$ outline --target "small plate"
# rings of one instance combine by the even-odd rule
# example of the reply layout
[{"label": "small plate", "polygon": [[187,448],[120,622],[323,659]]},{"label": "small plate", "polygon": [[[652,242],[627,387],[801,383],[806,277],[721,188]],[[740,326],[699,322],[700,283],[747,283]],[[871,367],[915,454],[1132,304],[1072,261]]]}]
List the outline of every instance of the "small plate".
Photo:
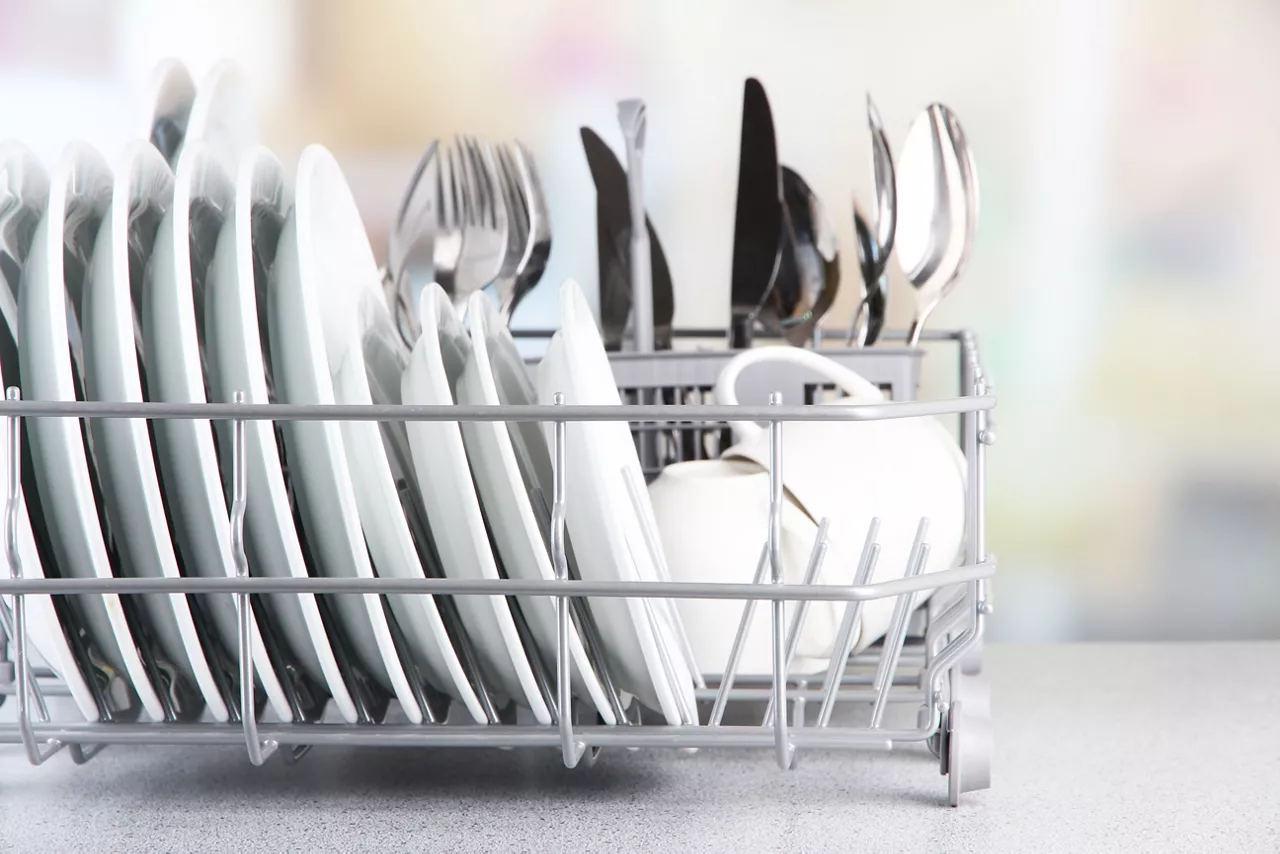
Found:
[{"label": "small plate", "polygon": [[[86,400],[140,402],[147,399],[139,311],[145,269],[161,222],[172,201],[173,176],[160,154],[150,143],[140,141],[128,146],[116,172],[111,205],[98,234],[86,284],[82,317]],[[107,514],[125,570],[139,577],[178,578],[184,574],[175,551],[153,450],[153,423],[140,419],[90,419],[90,429],[106,499]],[[187,596],[146,595],[139,598],[165,658],[177,670],[172,674],[162,665],[173,713],[181,718],[198,716],[198,701],[181,677],[192,680],[216,721],[226,721],[230,717],[220,684],[208,663]]]},{"label": "small plate", "polygon": [[[327,150],[314,144],[304,151],[299,163],[295,205],[286,220],[272,276],[268,310],[272,360],[283,401],[298,404],[372,404],[355,315],[361,296],[370,292],[381,299],[377,269],[355,202],[336,162]],[[410,532],[378,424],[370,422],[290,422],[286,429],[287,446],[298,464],[300,496],[320,556],[366,565],[370,554],[380,576],[416,578],[425,577],[417,546]],[[416,660],[436,687],[461,700],[477,723],[490,720],[456,654],[432,595],[395,595],[387,598]]]},{"label": "small plate", "polygon": [[[17,143],[0,142],[0,321],[0,389],[19,376],[17,295],[20,273],[31,248],[35,229],[43,216],[48,199],[49,175],[30,151]],[[91,671],[74,653],[67,637],[78,634],[74,624],[67,623],[66,634],[51,596],[26,596],[27,625],[37,653],[61,676],[76,706],[88,722],[100,719],[98,701],[83,673]],[[17,556],[23,578],[40,578],[56,575],[52,554],[51,542],[29,459],[29,444],[26,440],[27,427],[23,421],[21,485],[17,515]],[[8,469],[9,418],[0,419],[0,488],[7,492],[10,473]],[[32,526],[28,498],[36,509],[36,527]],[[12,600],[6,596],[4,601],[11,606]]]},{"label": "small plate", "polygon": [[[443,571],[452,578],[500,578],[490,543],[458,422],[414,421],[406,426],[428,525],[439,552]],[[449,297],[439,285],[432,283],[422,290],[418,312],[422,331],[402,378],[402,394],[405,405],[454,406],[453,389],[470,357],[471,344],[456,316]],[[474,640],[487,675],[509,696],[521,699],[542,725],[553,721],[525,651],[506,596],[463,596],[456,599],[464,625]],[[384,328],[389,341],[394,341],[395,329],[389,324]]]},{"label": "small plate", "polygon": [[212,154],[230,175],[237,169],[245,154],[259,142],[260,134],[252,90],[247,77],[238,63],[228,59],[217,63],[200,82],[190,112],[185,135],[185,143],[202,142],[209,148]]},{"label": "small plate", "polygon": [[[551,461],[540,425],[530,422],[463,422],[461,428],[477,491],[503,566],[510,577],[531,580],[554,580],[555,574],[538,513],[531,498],[532,490],[541,489],[549,513]],[[460,405],[529,405],[537,402],[533,381],[511,335],[486,293],[476,292],[468,302],[469,355],[455,387]],[[576,626],[569,624],[569,650],[574,663],[572,678],[576,695],[591,702],[607,725],[618,723],[605,689],[591,665]],[[545,661],[555,661],[558,645],[557,607],[554,598],[529,596],[518,600]],[[440,326],[441,336],[453,329],[453,323]]]},{"label": "small plate", "polygon": [[[567,524],[583,580],[660,581],[660,566],[646,544],[644,506],[637,507],[625,480],[640,468],[626,422],[571,422],[567,424]],[[670,725],[697,724],[694,679],[679,645],[678,613],[647,599],[600,598],[591,599],[591,608],[599,626],[616,684],[662,714]],[[582,405],[622,405],[599,332],[585,299],[575,281],[564,282],[560,294],[560,330],[554,335],[538,371],[539,403],[552,404],[556,393],[564,392],[566,403]],[[637,499],[646,504],[649,499],[641,478]]]},{"label": "small plate", "polygon": [[[112,173],[100,154],[86,143],[69,144],[51,175],[48,209],[37,230],[21,281],[19,297],[21,377],[28,399],[50,401],[82,400],[80,319],[91,250],[111,202]],[[106,522],[89,433],[83,422],[64,418],[29,418],[32,457],[40,493],[45,499],[57,566],[76,578],[110,578],[119,574],[119,557],[107,547]],[[138,610],[115,594],[69,597],[99,655],[95,665],[110,677],[105,693],[119,709],[132,705],[125,685],[130,685],[152,720],[165,720],[166,710],[150,680],[140,652],[142,638],[133,631]]]},{"label": "small plate", "polygon": [[[201,354],[205,344],[196,329],[205,304],[204,290],[216,242],[232,201],[233,188],[224,172],[202,149],[201,142],[185,146],[175,177],[172,205],[160,224],[144,281],[141,316],[149,398],[170,403],[206,403]],[[209,420],[171,420],[154,423],[156,450],[163,484],[175,524],[175,538],[186,569],[204,577],[235,577],[236,570],[231,551],[229,518]],[[252,657],[269,704],[280,720],[292,720],[293,712],[269,656],[256,618],[250,621]],[[234,596],[201,597],[226,650],[238,650],[238,622]],[[283,621],[295,648],[303,640],[300,659],[321,674],[308,634],[294,635]]]},{"label": "small plate", "polygon": [[170,166],[174,168],[187,134],[188,122],[196,96],[196,86],[188,69],[180,60],[168,58],[158,63],[151,73],[145,123],[141,129],[143,134],[160,152]]},{"label": "small plate", "polygon": [[[271,152],[259,146],[244,157],[236,177],[234,206],[221,233],[210,273],[206,329],[211,400],[233,402],[235,391],[243,391],[247,404],[289,401],[274,381],[272,343],[267,333],[269,280],[292,199],[281,164]],[[298,478],[299,464],[329,466],[322,446],[310,457],[306,443],[294,444],[286,427],[265,421],[246,421],[245,449],[248,466],[246,528],[251,571],[282,577],[307,577],[314,573],[339,578],[374,577],[355,516],[333,525],[328,522],[345,511],[337,497],[342,493],[331,468],[324,468],[307,478]],[[396,652],[382,601],[378,596],[330,596],[337,617],[363,666],[379,683],[394,690],[411,721],[420,722],[422,716]],[[305,623],[297,595],[276,597],[275,610]],[[317,518],[304,512],[307,484],[318,494],[316,511],[327,514],[320,525],[307,526]],[[218,437],[224,460],[231,454],[231,435],[227,422],[220,422]],[[294,489],[302,489],[295,502]]]}]

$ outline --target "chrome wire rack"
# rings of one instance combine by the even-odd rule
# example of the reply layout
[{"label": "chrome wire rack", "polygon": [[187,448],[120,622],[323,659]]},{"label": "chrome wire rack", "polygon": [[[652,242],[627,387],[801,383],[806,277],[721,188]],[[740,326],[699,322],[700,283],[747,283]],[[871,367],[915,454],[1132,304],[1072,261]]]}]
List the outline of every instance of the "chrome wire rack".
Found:
[{"label": "chrome wire rack", "polygon": [[[822,349],[892,393],[886,403],[845,408],[781,404],[781,400],[817,400],[822,383],[770,389],[770,405],[715,406],[701,403],[731,353],[672,352],[614,357],[615,377],[631,406],[327,406],[65,402],[24,401],[14,388],[0,407],[9,429],[4,545],[9,577],[0,579],[0,694],[16,705],[16,723],[0,725],[0,743],[21,743],[33,765],[65,748],[78,764],[109,744],[245,745],[250,761],[258,766],[276,751],[292,762],[315,746],[558,748],[566,766],[591,766],[604,748],[753,748],[770,750],[783,769],[793,767],[798,749],[887,749],[914,742],[928,745],[948,779],[949,802],[957,806],[961,793],[989,787],[991,743],[989,693],[981,674],[981,645],[995,560],[985,549],[985,449],[995,441],[991,414],[996,404],[973,335],[959,331],[925,336],[959,345],[960,396],[949,400],[914,401],[921,349]],[[533,496],[546,524],[556,575],[554,580],[266,578],[252,575],[244,554],[245,471],[244,424],[248,421],[535,421],[553,424],[554,494]],[[399,721],[385,698],[356,725],[326,721],[324,714],[297,714],[292,722],[265,718],[254,676],[251,596],[302,593],[320,594],[548,596],[557,600],[558,641],[553,659],[542,662],[516,607],[512,610],[554,723],[529,723],[511,706],[501,710],[491,701],[488,725],[448,721],[448,700],[422,692],[423,724]],[[36,417],[224,420],[232,423],[231,545],[237,573],[228,578],[24,578],[17,551],[22,419]],[[574,499],[565,486],[567,423],[578,421],[628,421],[650,474],[672,461],[716,455],[729,420],[752,420],[769,425],[770,527],[760,533],[762,549],[754,583],[590,582],[569,577],[564,534],[566,509]],[[877,554],[878,520],[871,522],[852,585],[812,584],[826,548],[826,523],[820,525],[804,584],[784,583],[776,538],[783,497],[782,434],[788,421],[855,422],[957,415],[967,470],[965,555],[959,567],[922,575],[928,520],[922,520],[903,577],[868,584]],[[151,720],[106,713],[88,724],[54,712],[48,698],[68,693],[55,674],[31,661],[25,606],[29,597],[108,594],[233,594],[237,605],[238,645],[226,658],[231,722]],[[628,711],[605,660],[586,597],[730,599],[746,602],[733,651],[722,672],[702,675],[698,725],[659,725],[634,702]],[[787,674],[807,607],[818,601],[845,603],[835,650],[823,679]],[[588,656],[618,713],[619,725],[604,725],[572,695],[568,627],[578,627]],[[770,602],[771,676],[738,676],[738,652],[758,602]],[[894,614],[883,640],[851,656],[864,603],[894,598]],[[492,698],[464,631],[456,624],[450,634],[478,692]],[[889,726],[885,719],[888,707],[916,707],[915,726]],[[926,606],[912,610],[918,594],[933,590]],[[797,603],[789,621],[783,607],[787,602]]]}]

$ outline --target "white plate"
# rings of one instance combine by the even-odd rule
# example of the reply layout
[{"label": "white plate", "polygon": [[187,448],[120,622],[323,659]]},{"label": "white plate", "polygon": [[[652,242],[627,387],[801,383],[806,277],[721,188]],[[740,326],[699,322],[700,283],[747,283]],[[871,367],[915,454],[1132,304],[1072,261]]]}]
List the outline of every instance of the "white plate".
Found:
[{"label": "white plate", "polygon": [[[218,402],[233,402],[235,391],[243,391],[247,403],[278,402],[279,386],[273,386],[269,358],[264,357],[268,314],[258,310],[268,300],[268,274],[275,261],[280,235],[292,202],[281,163],[266,148],[256,148],[243,159],[236,178],[234,207],[218,241],[208,286],[206,326],[211,397]],[[312,532],[310,555],[299,529],[306,518],[294,510],[291,487],[282,460],[282,448],[287,445],[281,428],[263,420],[245,422],[246,457],[248,465],[246,528],[251,570],[266,575],[306,577],[314,570],[329,577],[373,577],[358,525],[343,524]],[[418,723],[422,716],[397,655],[380,597],[332,596],[336,614],[364,666],[382,684],[393,689],[410,719]],[[287,596],[275,602],[277,613],[300,615],[297,596]],[[225,460],[231,452],[231,433],[224,423],[217,434]],[[294,471],[294,486],[301,480]]]},{"label": "white plate", "polygon": [[147,110],[141,132],[165,157],[170,166],[174,166],[186,136],[189,118],[196,95],[196,86],[187,67],[180,60],[170,58],[161,60],[153,70],[149,83],[149,96],[147,100]]},{"label": "white plate", "polygon": [[259,127],[251,87],[241,67],[233,60],[223,60],[215,65],[199,83],[186,128],[185,143],[204,142],[229,174],[235,171],[246,153],[259,142]]},{"label": "white plate", "polygon": [[[304,151],[299,163],[295,206],[287,218],[271,279],[268,313],[272,359],[282,401],[299,404],[372,403],[354,316],[361,295],[371,290],[380,299],[377,270],[359,214],[338,165],[324,147],[312,145]],[[379,428],[373,422],[291,422],[286,429],[286,444],[297,465],[300,498],[316,538],[315,550],[323,559],[348,563],[361,575],[371,574],[369,552],[380,576],[421,578],[425,575],[406,520]],[[452,646],[432,596],[389,596],[391,606],[416,660],[436,686],[462,701],[476,722],[489,720]]]},{"label": "white plate", "polygon": [[[551,461],[540,426],[531,422],[463,422],[462,433],[480,500],[502,563],[510,577],[533,580],[554,580],[555,574],[539,518],[530,497],[532,489],[542,489],[549,510]],[[511,335],[486,294],[477,291],[468,302],[469,356],[455,387],[459,404],[471,405],[527,405],[536,403],[536,389]],[[576,695],[591,702],[607,724],[618,722],[606,694],[588,658],[575,624],[569,624],[569,647],[573,665],[572,678]],[[556,601],[549,597],[520,597],[520,606],[546,662],[555,660],[558,634]],[[441,335],[454,329],[453,323],[440,327]]]},{"label": "white plate", "polygon": [[[197,317],[205,306],[203,291],[221,226],[229,213],[233,192],[229,179],[197,142],[184,148],[175,177],[172,205],[159,227],[143,285],[141,316],[149,399],[177,403],[206,403]],[[230,524],[209,420],[174,420],[155,423],[156,451],[184,569],[204,577],[236,576],[230,545]],[[293,719],[289,701],[271,664],[256,618],[250,621],[253,662],[271,707],[280,720]],[[233,596],[207,596],[200,601],[210,615],[226,649],[234,655],[238,647],[238,620]],[[300,637],[290,632],[289,620],[283,620],[285,633],[296,647],[302,641],[304,663],[316,661],[304,624]]]},{"label": "white plate", "polygon": [[[83,297],[82,327],[86,400],[142,402],[146,381],[142,374],[141,330],[137,320],[144,275],[160,222],[172,202],[173,176],[161,155],[148,141],[129,144],[116,170],[111,205],[97,237]],[[90,424],[108,516],[126,572],[135,576],[178,578],[183,574],[174,548],[154,456],[150,423],[140,419],[91,419]],[[195,684],[216,721],[229,720],[228,709],[204,653],[187,596],[146,595],[140,600],[167,661]],[[180,718],[190,712],[176,683],[169,691]]]},{"label": "white plate", "polygon": [[[662,575],[645,542],[645,514],[634,506],[624,475],[639,466],[626,422],[570,422],[567,426],[567,524],[583,580],[659,581]],[[672,725],[697,723],[693,676],[684,659],[670,615],[679,615],[648,600],[604,598],[590,600],[616,683],[654,710],[659,710]],[[562,285],[560,295],[560,330],[554,335],[538,371],[539,402],[549,405],[557,392],[563,392],[568,405],[621,405],[602,343],[590,309],[576,283],[569,279]],[[641,479],[640,498],[649,500]]]},{"label": "white plate", "polygon": [[[415,421],[406,426],[428,525],[439,552],[442,568],[449,577],[495,579],[499,576],[458,423]],[[454,312],[451,301],[440,286],[433,283],[422,289],[418,315],[423,330],[401,379],[404,404],[448,406],[454,405],[453,386],[459,381],[470,355],[471,345]],[[464,625],[474,640],[486,673],[506,694],[520,699],[531,709],[539,723],[550,724],[552,720],[521,641],[505,596],[465,596],[456,598]],[[394,328],[386,327],[387,334],[395,336]]]},{"label": "white plate", "polygon": [[[47,206],[49,181],[46,171],[30,151],[17,143],[0,142],[0,310],[0,389],[19,379],[17,293],[21,269],[31,248],[32,236]],[[36,651],[62,678],[81,714],[89,721],[97,721],[100,714],[96,700],[71,649],[50,596],[26,596],[27,626]],[[22,489],[17,510],[17,552],[22,578],[45,578],[45,562],[54,567],[47,526],[30,464],[22,472]],[[8,467],[9,419],[0,419],[0,486],[7,497]],[[39,546],[28,513],[28,497],[36,509],[41,538]],[[30,454],[24,442],[23,455]]]},{"label": "white plate", "polygon": [[[77,316],[81,315],[88,263],[94,240],[110,206],[112,175],[101,155],[85,143],[71,143],[51,175],[48,209],[36,232],[19,289],[21,382],[27,398],[49,401],[74,401],[81,397],[78,365],[72,365],[80,350]],[[38,487],[48,501],[47,510],[58,566],[73,577],[108,578],[115,576],[116,556],[107,550],[96,473],[86,452],[88,433],[72,418],[31,418],[30,437]],[[127,678],[148,714],[155,720],[164,720],[164,706],[150,683],[120,597],[114,593],[100,596],[71,597],[101,655],[114,675]],[[109,692],[118,704],[123,698],[115,685]]]}]

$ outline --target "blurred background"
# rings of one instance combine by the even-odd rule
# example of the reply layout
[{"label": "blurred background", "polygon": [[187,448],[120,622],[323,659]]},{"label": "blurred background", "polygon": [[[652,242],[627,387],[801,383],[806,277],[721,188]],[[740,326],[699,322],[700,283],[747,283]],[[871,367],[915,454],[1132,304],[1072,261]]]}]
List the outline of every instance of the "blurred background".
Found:
[{"label": "blurred background", "polygon": [[[649,104],[645,197],[668,254],[676,287],[676,327],[723,326],[727,319],[742,82],[750,74],[763,80],[772,102],[782,161],[800,171],[822,198],[840,230],[847,287],[826,325],[847,326],[854,288],[851,198],[871,199],[865,95],[873,94],[896,147],[915,115],[933,100],[958,112],[974,150],[982,187],[982,218],[970,272],[930,321],[934,328],[967,326],[979,333],[999,395],[999,442],[990,458],[990,544],[1001,560],[993,637],[1016,640],[1236,638],[1280,637],[1280,376],[1280,240],[1280,98],[1280,7],[1270,0],[1006,0],[869,2],[865,0],[651,0],[602,3],[597,0],[361,0],[0,0],[0,138],[19,137],[51,164],[69,139],[87,138],[111,157],[146,129],[148,79],[158,59],[176,56],[199,78],[223,56],[239,59],[254,84],[264,139],[288,164],[312,141],[331,147],[352,182],[379,255],[400,191],[428,140],[460,131],[523,140],[536,152],[556,236],[545,283],[573,276],[595,292],[594,190],[577,136],[589,124],[622,152],[616,100],[639,96]],[[544,286],[524,302],[512,326],[545,330],[554,324],[553,288]],[[955,393],[952,355],[930,357],[922,396]],[[910,317],[910,291],[898,280],[890,297],[890,324],[901,329]]]}]

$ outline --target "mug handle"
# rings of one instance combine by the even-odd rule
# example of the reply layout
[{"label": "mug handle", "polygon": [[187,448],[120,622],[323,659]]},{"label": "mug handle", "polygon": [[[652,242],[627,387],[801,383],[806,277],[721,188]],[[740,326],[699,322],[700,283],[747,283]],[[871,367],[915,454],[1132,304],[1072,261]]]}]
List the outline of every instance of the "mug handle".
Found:
[{"label": "mug handle", "polygon": [[[771,346],[747,350],[734,357],[721,372],[714,387],[714,398],[717,404],[736,406],[739,402],[736,393],[737,382],[744,371],[754,365],[765,362],[785,362],[805,368],[836,384],[845,394],[856,400],[882,401],[884,396],[879,388],[855,372],[811,350],[786,346]],[[737,444],[758,437],[764,431],[757,422],[730,422]]]}]

